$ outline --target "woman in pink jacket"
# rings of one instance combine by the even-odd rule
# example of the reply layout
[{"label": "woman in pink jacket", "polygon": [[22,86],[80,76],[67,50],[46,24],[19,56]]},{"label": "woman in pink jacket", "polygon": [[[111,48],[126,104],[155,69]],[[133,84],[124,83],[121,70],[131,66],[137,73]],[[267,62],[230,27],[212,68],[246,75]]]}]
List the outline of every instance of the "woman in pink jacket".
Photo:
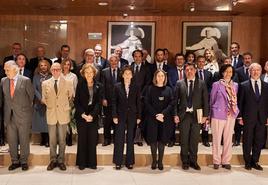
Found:
[{"label": "woman in pink jacket", "polygon": [[[229,64],[225,64],[220,69],[220,80],[214,83],[211,91],[210,98],[210,105],[211,111],[210,115],[211,119],[211,126],[213,141],[213,145],[212,149],[214,169],[218,169],[221,164],[223,168],[230,170],[231,168],[230,162],[232,155],[232,137],[234,129],[235,120],[239,112],[237,105],[237,97],[238,87],[237,83],[233,82],[232,79],[235,73],[234,68]],[[223,148],[221,154],[221,145],[222,135],[223,137]]]}]

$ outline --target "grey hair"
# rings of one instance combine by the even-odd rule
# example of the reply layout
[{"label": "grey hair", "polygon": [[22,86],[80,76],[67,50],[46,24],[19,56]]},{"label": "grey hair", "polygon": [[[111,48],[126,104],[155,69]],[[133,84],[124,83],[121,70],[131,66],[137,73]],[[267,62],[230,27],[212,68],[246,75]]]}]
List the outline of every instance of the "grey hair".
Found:
[{"label": "grey hair", "polygon": [[17,64],[14,60],[10,60],[4,63],[6,64],[3,65],[7,66],[9,66],[13,69],[14,67],[17,73],[19,70],[19,68]]},{"label": "grey hair", "polygon": [[119,59],[118,55],[114,54],[111,54],[109,58],[109,62],[111,59],[112,58],[116,58],[117,61],[119,61]]},{"label": "grey hair", "polygon": [[252,63],[249,67],[249,71],[250,71],[255,67],[257,67],[262,70],[262,68],[260,64],[258,63]]},{"label": "grey hair", "polygon": [[86,49],[84,53],[85,54],[90,54],[88,53],[95,55],[95,51],[93,49],[89,48],[90,49]]}]

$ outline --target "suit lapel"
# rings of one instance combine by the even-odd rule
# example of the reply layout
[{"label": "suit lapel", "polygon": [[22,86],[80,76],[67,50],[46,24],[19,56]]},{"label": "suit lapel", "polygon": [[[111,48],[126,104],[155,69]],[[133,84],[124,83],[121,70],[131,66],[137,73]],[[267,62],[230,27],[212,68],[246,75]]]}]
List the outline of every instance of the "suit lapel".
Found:
[{"label": "suit lapel", "polygon": [[58,90],[58,96],[61,92],[61,91],[64,87],[65,83],[65,79],[60,77],[59,85]]},{"label": "suit lapel", "polygon": [[[17,93],[18,89],[19,89],[22,82],[22,78],[21,80],[20,76],[18,76],[16,85],[14,93],[14,98]],[[9,84],[10,84],[10,83],[9,82]],[[9,89],[10,89],[10,88],[9,87]],[[9,92],[9,94],[10,94],[10,93]]]},{"label": "suit lapel", "polygon": [[253,97],[254,95],[255,100],[258,101],[258,100],[255,93],[252,85],[251,80],[248,80],[249,84],[249,88],[252,95]]}]

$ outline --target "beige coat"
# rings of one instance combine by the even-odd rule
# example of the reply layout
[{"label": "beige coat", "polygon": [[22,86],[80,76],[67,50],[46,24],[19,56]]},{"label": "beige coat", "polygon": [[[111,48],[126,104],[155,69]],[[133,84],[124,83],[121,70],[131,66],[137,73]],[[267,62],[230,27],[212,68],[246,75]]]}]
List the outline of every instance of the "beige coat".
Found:
[{"label": "beige coat", "polygon": [[47,108],[47,113],[46,111],[47,119],[47,123],[50,125],[54,125],[58,122],[60,124],[68,124],[70,121],[70,111],[71,107],[70,106],[70,102],[72,98],[74,93],[73,90],[73,86],[71,81],[66,80],[62,77],[60,77],[58,88],[58,91],[57,96],[54,87],[54,78],[51,78],[47,80],[42,83],[42,101],[46,104]]}]

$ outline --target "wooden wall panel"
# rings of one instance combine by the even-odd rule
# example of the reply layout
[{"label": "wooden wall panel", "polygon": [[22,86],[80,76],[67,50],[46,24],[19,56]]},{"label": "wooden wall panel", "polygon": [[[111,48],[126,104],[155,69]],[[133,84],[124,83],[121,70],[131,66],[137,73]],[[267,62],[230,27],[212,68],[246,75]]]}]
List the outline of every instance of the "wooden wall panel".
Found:
[{"label": "wooden wall panel", "polygon": [[[66,20],[69,22],[68,29],[68,36],[67,40],[72,49],[71,51],[71,55],[74,59],[79,61],[82,60],[81,54],[83,49],[92,47],[99,42],[103,47],[103,55],[106,56],[107,32],[107,21],[156,21],[156,47],[166,47],[174,54],[181,51],[182,41],[182,21],[233,21],[232,40],[240,43],[241,47],[241,52],[250,51],[254,54],[254,61],[259,62],[261,55],[265,55],[261,50],[262,45],[261,39],[263,39],[261,30],[263,25],[268,25],[268,17],[264,18],[256,16],[255,17],[239,16],[136,16],[124,18],[120,16],[31,16],[17,16],[5,15],[0,17],[0,26],[6,22],[4,21],[19,21],[42,20]],[[102,40],[87,40],[87,32],[101,32],[103,36]],[[263,33],[267,39],[268,35],[267,33]]]},{"label": "wooden wall panel", "polygon": [[264,65],[267,60],[268,62],[268,16],[264,16],[266,17],[263,17],[262,22],[262,27],[261,48],[261,63]]}]

